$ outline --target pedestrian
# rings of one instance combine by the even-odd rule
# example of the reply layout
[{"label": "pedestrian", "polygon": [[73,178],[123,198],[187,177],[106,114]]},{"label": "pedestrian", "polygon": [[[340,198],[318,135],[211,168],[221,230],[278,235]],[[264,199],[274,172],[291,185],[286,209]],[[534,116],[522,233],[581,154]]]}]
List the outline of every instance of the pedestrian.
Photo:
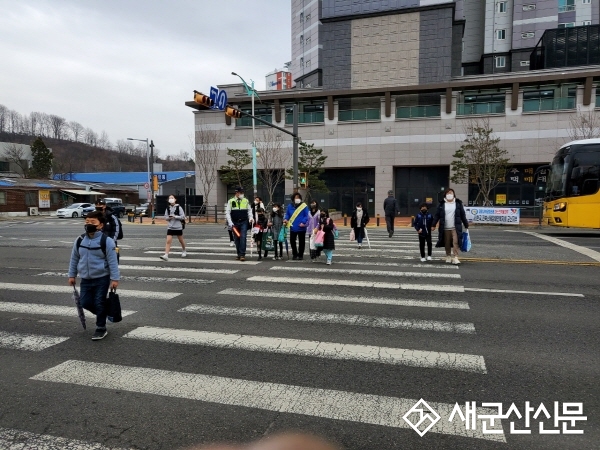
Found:
[{"label": "pedestrian", "polygon": [[78,237],[74,244],[71,255],[69,267],[69,285],[75,287],[77,275],[81,276],[80,293],[81,306],[96,315],[96,329],[91,340],[102,340],[107,334],[106,324],[107,314],[107,304],[106,299],[109,288],[116,291],[120,277],[114,241],[103,233],[103,229],[106,219],[103,211],[91,211],[85,219],[85,233]]},{"label": "pedestrian", "polygon": [[307,234],[309,237],[309,250],[311,262],[315,262],[320,256],[322,248],[320,247],[313,248],[310,244],[311,239],[314,239],[314,235],[313,230],[319,227],[320,221],[320,208],[318,203],[313,199],[310,203],[310,207],[308,215]]},{"label": "pedestrian", "polygon": [[[420,211],[417,215],[414,222],[414,227],[418,233],[421,262],[431,261],[432,249],[432,239],[431,235],[433,219],[432,214],[428,212],[428,207],[427,203],[422,203],[420,206]],[[425,243],[427,243],[427,257],[425,257]]]},{"label": "pedestrian", "polygon": [[355,234],[355,238],[358,244],[358,248],[361,249],[362,247],[362,242],[365,236],[365,228],[368,223],[370,219],[367,210],[364,210],[361,202],[356,203],[356,208],[353,212],[351,218],[351,226],[353,229]]},{"label": "pedestrian", "polygon": [[394,224],[395,218],[399,212],[397,202],[393,195],[393,191],[389,189],[388,193],[388,197],[384,201],[383,206],[388,234],[390,239],[394,233]]},{"label": "pedestrian", "polygon": [[333,251],[335,248],[335,238],[334,233],[335,225],[333,221],[329,216],[327,209],[321,210],[319,230],[323,231],[325,233],[323,241],[323,251],[327,259],[326,264],[331,266],[333,255]]},{"label": "pedestrian", "polygon": [[257,217],[257,208],[261,208],[261,209],[265,210],[265,206],[261,198],[257,196],[256,196],[251,206],[252,206],[252,214],[255,221],[256,223]]},{"label": "pedestrian", "polygon": [[256,221],[254,226],[254,230],[258,228],[258,232],[254,234],[254,240],[257,246],[258,260],[262,260],[262,244],[263,240],[264,232],[267,228],[268,221],[265,212],[263,208],[257,207],[256,210]]},{"label": "pedestrian", "polygon": [[459,249],[462,243],[462,225],[467,230],[469,226],[462,201],[456,198],[454,190],[450,188],[445,191],[445,198],[438,206],[436,213],[433,219],[432,230],[434,230],[439,222],[439,235],[436,247],[445,247],[446,257],[446,263],[451,263],[456,265],[460,264],[458,257]]},{"label": "pedestrian", "polygon": [[[274,250],[275,254],[273,260],[283,259],[283,242],[278,240],[283,224],[283,211],[281,205],[278,203],[273,203],[272,209],[267,226],[270,227],[273,234]],[[268,254],[268,250],[266,250],[263,257],[267,258]],[[279,254],[278,251],[278,247],[279,249]]]},{"label": "pedestrian", "polygon": [[234,196],[228,201],[226,211],[226,219],[234,234],[234,241],[237,255],[235,260],[245,261],[247,234],[249,226],[254,223],[254,219],[250,202],[245,197],[243,187],[239,186],[235,190]]},{"label": "pedestrian", "polygon": [[105,217],[105,224],[103,228],[103,233],[112,239],[117,246],[117,240],[123,237],[122,231],[119,220],[113,213],[112,208],[108,207],[104,199],[98,199],[95,203],[95,210],[103,213]]},{"label": "pedestrian", "polygon": [[183,229],[186,217],[183,209],[180,205],[176,203],[176,198],[171,194],[168,199],[169,204],[165,211],[164,217],[168,223],[167,236],[165,250],[165,254],[159,258],[168,262],[170,249],[171,247],[173,236],[176,236],[182,248],[181,258],[185,258],[187,256],[186,251],[186,246],[183,237]]},{"label": "pedestrian", "polygon": [[289,204],[284,215],[284,223],[290,230],[290,238],[293,256],[292,260],[303,260],[303,256],[305,247],[305,243],[306,231],[309,217],[307,205],[302,201],[302,197],[300,193],[297,192],[292,195],[292,203]]}]

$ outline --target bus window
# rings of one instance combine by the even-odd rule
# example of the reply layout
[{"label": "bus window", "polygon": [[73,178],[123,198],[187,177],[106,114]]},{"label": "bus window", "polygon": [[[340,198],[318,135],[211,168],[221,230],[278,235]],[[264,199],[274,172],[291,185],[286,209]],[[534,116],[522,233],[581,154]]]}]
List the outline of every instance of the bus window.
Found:
[{"label": "bus window", "polygon": [[598,179],[589,179],[584,181],[581,193],[581,195],[592,195],[597,193],[600,187],[600,183]]},{"label": "bus window", "polygon": [[573,167],[571,171],[569,183],[569,192],[573,195],[590,195],[595,194],[598,190],[598,180],[600,177],[600,151],[593,151],[589,152],[576,152],[573,158]]}]

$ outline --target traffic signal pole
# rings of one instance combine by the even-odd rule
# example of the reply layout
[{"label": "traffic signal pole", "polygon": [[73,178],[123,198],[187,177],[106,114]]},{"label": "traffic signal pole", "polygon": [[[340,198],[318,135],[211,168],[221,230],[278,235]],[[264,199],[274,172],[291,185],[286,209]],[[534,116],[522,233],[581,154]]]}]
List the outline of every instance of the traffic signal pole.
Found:
[{"label": "traffic signal pole", "polygon": [[151,198],[150,202],[152,214],[152,219],[151,223],[155,225],[155,220],[154,197],[154,164],[153,151],[154,147],[153,140],[151,140],[149,147],[150,147],[150,151],[151,171],[151,179],[152,181],[150,186],[151,192]]}]

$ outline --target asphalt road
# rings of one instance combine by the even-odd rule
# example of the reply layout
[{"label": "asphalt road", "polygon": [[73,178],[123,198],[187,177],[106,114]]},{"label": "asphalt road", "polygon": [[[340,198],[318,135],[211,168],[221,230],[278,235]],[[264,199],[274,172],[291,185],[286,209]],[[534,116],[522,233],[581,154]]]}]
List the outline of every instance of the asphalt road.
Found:
[{"label": "asphalt road", "polygon": [[[600,313],[598,284],[600,233],[528,228],[471,228],[473,247],[459,268],[444,263],[438,248],[431,263],[420,263],[415,234],[404,227],[389,239],[383,229],[370,229],[371,250],[347,241],[348,231],[343,229],[332,264],[287,261],[235,261],[223,225],[191,225],[185,230],[189,257],[182,259],[176,244],[168,263],[158,259],[164,247],[165,227],[124,223],[125,239],[121,241],[121,303],[128,314],[120,324],[109,324],[109,335],[101,342],[92,342],[94,317],[87,317],[88,330],[82,329],[66,285],[66,270],[73,241],[84,230],[81,219],[0,220],[0,448],[175,449],[216,441],[247,441],[282,430],[297,429],[325,436],[348,449],[600,449],[600,360],[598,328]],[[422,437],[402,418],[421,398],[426,402],[421,433],[438,414],[440,419]],[[501,403],[503,415],[514,403],[515,410],[493,426],[481,415],[498,415],[498,407],[481,403]],[[474,429],[465,429],[465,402],[476,402]],[[582,404],[581,414],[563,414],[564,403]],[[531,406],[529,434],[516,434],[510,429],[526,430],[526,406]],[[588,417],[575,422],[555,421],[557,417]],[[540,434],[540,422],[545,430],[559,430],[559,434]],[[562,428],[582,430],[584,434],[565,434]],[[483,434],[483,426],[498,430],[499,434]],[[417,424],[419,411],[406,417]],[[451,414],[458,402],[462,412]],[[550,418],[538,409],[543,403]]]}]

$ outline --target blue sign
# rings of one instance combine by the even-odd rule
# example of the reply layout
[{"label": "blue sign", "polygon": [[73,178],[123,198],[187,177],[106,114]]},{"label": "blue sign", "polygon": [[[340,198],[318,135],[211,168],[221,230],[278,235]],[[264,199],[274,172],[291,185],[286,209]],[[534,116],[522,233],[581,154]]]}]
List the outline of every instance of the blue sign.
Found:
[{"label": "blue sign", "polygon": [[159,182],[166,182],[167,180],[167,174],[163,173],[164,174],[154,174],[156,175]]},{"label": "blue sign", "polygon": [[215,87],[211,86],[210,91],[210,97],[214,103],[213,109],[225,110],[227,103],[227,96],[226,92]]}]

